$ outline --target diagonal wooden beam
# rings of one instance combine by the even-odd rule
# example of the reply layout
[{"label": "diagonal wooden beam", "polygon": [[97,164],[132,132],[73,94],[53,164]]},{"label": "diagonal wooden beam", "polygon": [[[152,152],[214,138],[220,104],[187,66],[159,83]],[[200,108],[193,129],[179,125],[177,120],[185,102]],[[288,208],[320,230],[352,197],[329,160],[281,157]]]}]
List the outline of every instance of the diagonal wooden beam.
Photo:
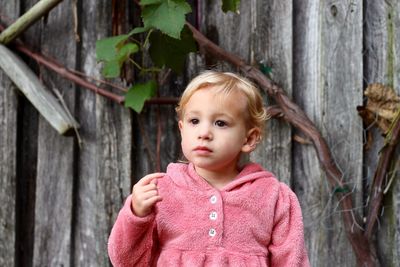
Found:
[{"label": "diagonal wooden beam", "polygon": [[32,7],[23,15],[19,18],[11,25],[0,34],[0,43],[6,45],[10,43],[29,27],[46,14],[53,8],[64,0],[41,0]]},{"label": "diagonal wooden beam", "polygon": [[5,46],[0,44],[0,66],[14,83],[29,100],[46,120],[61,134],[65,134],[74,128],[79,128],[78,124],[62,107],[56,98],[47,90],[44,87],[32,71],[24,62]]}]

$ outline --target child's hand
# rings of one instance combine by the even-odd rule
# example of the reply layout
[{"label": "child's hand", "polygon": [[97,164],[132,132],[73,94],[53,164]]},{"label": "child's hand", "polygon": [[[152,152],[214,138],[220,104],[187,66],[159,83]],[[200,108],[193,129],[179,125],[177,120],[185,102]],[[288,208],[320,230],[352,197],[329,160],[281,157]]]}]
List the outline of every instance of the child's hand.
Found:
[{"label": "child's hand", "polygon": [[158,178],[162,178],[166,173],[154,173],[145,176],[141,179],[133,186],[132,193],[132,208],[137,217],[144,217],[151,213],[153,206],[158,202],[162,200],[162,197],[158,195],[157,187],[156,183]]}]

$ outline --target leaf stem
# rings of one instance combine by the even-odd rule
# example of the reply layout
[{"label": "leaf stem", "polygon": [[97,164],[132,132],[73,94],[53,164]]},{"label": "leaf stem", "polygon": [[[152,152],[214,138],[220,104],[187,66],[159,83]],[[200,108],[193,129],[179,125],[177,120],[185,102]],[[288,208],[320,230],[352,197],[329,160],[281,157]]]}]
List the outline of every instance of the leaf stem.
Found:
[{"label": "leaf stem", "polygon": [[129,61],[136,67],[141,71],[143,71],[143,67],[138,64],[138,63],[133,60],[134,59],[129,58]]},{"label": "leaf stem", "polygon": [[150,36],[151,34],[154,30],[155,29],[150,29],[147,34],[145,40],[144,44],[143,45],[144,48],[146,48],[147,44],[148,46]]}]

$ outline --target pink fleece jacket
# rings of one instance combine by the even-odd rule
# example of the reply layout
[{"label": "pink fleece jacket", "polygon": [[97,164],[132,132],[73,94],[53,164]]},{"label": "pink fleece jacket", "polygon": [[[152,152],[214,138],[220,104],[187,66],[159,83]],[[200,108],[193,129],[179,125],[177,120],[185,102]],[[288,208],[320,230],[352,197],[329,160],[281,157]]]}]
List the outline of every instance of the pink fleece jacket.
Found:
[{"label": "pink fleece jacket", "polygon": [[285,184],[281,183],[270,173],[263,170],[258,164],[248,164],[233,181],[220,190],[215,189],[196,173],[192,164],[175,164],[168,165],[166,176],[158,180],[158,190],[163,200],[156,205],[153,213],[143,218],[135,216],[131,209],[131,197],[129,196],[119,214],[109,238],[108,251],[113,266],[186,266],[190,267],[205,266],[228,266],[232,267],[247,266],[310,266],[304,243],[302,216],[297,197]]}]

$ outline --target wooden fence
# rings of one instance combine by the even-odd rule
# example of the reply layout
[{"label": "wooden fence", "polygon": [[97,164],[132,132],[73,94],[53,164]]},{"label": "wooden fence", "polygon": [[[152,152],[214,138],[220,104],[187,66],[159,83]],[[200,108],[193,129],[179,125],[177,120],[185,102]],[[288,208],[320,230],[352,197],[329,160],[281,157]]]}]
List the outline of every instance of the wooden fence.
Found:
[{"label": "wooden fence", "polygon": [[[58,89],[72,114],[80,123],[79,133],[81,145],[76,137],[60,136],[18,91],[5,74],[0,71],[0,266],[108,266],[107,238],[117,214],[134,181],[155,170],[159,156],[162,169],[180,157],[180,144],[173,106],[147,106],[142,115],[138,116],[121,106],[74,84],[24,57],[49,90]],[[383,139],[377,130],[372,129],[373,142],[369,149],[365,148],[367,134],[355,107],[363,104],[363,91],[369,83],[384,83],[400,93],[400,1],[366,0],[319,1],[315,0],[241,0],[240,14],[223,14],[220,7],[221,1],[191,1],[198,16],[190,15],[191,19],[205,35],[225,49],[238,55],[253,65],[263,63],[272,69],[271,78],[280,86],[303,108],[325,137],[349,187],[353,192],[357,215],[364,217],[369,186],[374,173]],[[352,248],[345,234],[337,199],[319,165],[314,148],[306,142],[296,142],[303,137],[284,122],[274,120],[269,123],[269,135],[251,158],[275,173],[283,181],[292,186],[299,198],[303,209],[306,242],[312,266],[355,266],[356,262]],[[121,34],[139,21],[138,12],[132,1],[65,0],[23,35],[23,41],[33,49],[55,59],[66,67],[79,70],[90,76],[101,77],[95,58],[95,40],[112,35],[112,11],[118,1],[120,6]],[[374,240],[382,266],[400,266],[400,184],[395,179],[387,193]],[[211,58],[199,54],[190,56],[185,73],[181,76],[171,76],[160,92],[161,96],[179,96],[188,80],[204,68],[218,63]],[[30,0],[0,1],[0,22],[11,23],[37,1]],[[157,153],[157,131],[161,132],[160,153]],[[235,70],[223,63],[226,70]]]}]

